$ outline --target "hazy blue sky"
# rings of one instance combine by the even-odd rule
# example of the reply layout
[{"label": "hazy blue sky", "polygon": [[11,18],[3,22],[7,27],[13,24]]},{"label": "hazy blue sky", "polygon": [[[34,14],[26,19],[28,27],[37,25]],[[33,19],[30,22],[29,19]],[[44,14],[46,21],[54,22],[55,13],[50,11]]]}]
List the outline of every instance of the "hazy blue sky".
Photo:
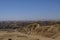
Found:
[{"label": "hazy blue sky", "polygon": [[35,20],[48,19],[60,19],[60,0],[0,0],[0,20]]}]

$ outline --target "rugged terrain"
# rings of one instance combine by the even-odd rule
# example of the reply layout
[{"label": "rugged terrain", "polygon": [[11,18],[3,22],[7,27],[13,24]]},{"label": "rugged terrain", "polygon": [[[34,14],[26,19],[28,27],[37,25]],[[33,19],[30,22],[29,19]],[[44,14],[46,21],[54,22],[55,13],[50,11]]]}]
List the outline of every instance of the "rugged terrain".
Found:
[{"label": "rugged terrain", "polygon": [[60,21],[1,21],[0,24],[0,40],[59,40],[60,38]]}]

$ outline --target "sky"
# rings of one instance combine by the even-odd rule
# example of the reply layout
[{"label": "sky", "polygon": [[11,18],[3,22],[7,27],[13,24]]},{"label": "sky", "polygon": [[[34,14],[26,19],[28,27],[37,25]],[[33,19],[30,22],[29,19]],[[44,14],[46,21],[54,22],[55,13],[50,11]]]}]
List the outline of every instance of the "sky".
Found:
[{"label": "sky", "polygon": [[0,0],[0,21],[3,20],[1,21],[6,20],[43,20],[41,19],[46,20],[60,20],[60,0]]}]

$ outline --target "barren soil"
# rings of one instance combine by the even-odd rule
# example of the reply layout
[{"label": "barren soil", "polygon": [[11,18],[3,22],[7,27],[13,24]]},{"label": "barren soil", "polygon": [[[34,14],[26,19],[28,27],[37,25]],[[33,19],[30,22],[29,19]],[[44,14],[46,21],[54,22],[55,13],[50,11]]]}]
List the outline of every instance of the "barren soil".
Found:
[{"label": "barren soil", "polygon": [[0,40],[10,40],[8,39],[15,40],[60,40],[59,38],[60,38],[60,37],[57,37],[56,39],[49,38],[37,35],[30,35],[19,32],[10,32],[12,33],[2,32],[1,30],[0,35]]}]

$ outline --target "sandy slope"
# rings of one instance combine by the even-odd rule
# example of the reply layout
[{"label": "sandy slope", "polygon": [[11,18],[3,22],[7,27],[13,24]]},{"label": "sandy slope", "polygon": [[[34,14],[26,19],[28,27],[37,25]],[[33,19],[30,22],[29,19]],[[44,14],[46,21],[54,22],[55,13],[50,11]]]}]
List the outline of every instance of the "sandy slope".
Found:
[{"label": "sandy slope", "polygon": [[53,39],[45,37],[34,35],[28,35],[23,33],[17,32],[8,33],[6,32],[0,32],[0,40],[8,40],[10,38],[13,40],[59,40],[60,38],[60,37],[57,37],[57,39]]}]

